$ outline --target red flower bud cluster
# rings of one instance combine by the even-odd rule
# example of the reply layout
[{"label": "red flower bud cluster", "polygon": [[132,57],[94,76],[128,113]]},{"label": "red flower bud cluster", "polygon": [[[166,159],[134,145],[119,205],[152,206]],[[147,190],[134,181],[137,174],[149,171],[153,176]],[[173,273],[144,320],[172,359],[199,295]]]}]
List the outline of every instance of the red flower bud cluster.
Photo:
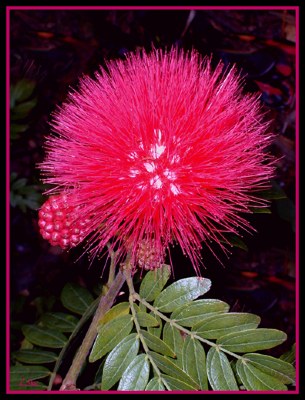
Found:
[{"label": "red flower bud cluster", "polygon": [[66,195],[61,195],[59,196],[52,196],[44,203],[39,211],[39,219],[38,224],[40,228],[40,232],[43,238],[49,241],[51,245],[57,245],[64,249],[70,248],[75,246],[81,242],[85,238],[87,230],[89,219],[80,220],[76,220],[73,217],[73,208],[69,206]]}]

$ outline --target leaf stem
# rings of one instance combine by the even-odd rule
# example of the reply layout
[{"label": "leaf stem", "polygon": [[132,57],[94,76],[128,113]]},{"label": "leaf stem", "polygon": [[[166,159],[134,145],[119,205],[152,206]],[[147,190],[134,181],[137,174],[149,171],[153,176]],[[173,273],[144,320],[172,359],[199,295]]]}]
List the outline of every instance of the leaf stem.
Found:
[{"label": "leaf stem", "polygon": [[152,305],[142,298],[140,296],[138,293],[134,292],[133,297],[144,305],[149,309],[152,311],[162,319],[179,330],[204,343],[210,345],[208,346],[214,347],[238,359],[243,359],[243,357],[223,348],[215,343],[203,338],[178,324],[173,320],[167,317],[156,308],[152,306]]},{"label": "leaf stem", "polygon": [[79,375],[82,367],[90,350],[98,332],[98,324],[100,320],[111,307],[115,300],[119,292],[125,281],[125,276],[120,270],[113,281],[106,295],[102,296],[96,311],[94,317],[82,343],[75,356],[73,360],[69,370],[59,390],[64,391],[77,390],[76,386],[76,382]]},{"label": "leaf stem", "polygon": [[134,289],[131,273],[131,271],[125,268],[124,272],[129,290],[129,301],[132,314],[137,333],[141,342],[146,355],[152,366],[156,372],[159,378],[162,382],[165,387],[170,391],[171,391],[171,389],[164,380],[161,375],[161,372],[150,355],[148,354],[149,350],[149,349],[143,336],[141,333],[141,328],[137,318],[136,311],[134,306],[134,302],[137,297],[137,294]]}]

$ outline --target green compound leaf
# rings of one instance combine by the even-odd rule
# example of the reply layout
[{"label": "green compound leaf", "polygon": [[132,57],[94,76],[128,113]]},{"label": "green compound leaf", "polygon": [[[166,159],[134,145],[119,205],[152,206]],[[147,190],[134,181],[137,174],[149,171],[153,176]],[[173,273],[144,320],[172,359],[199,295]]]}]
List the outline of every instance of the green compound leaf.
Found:
[{"label": "green compound leaf", "polygon": [[43,314],[41,318],[41,321],[46,327],[55,329],[61,332],[73,332],[79,320],[74,316],[69,314],[58,312],[50,312]]},{"label": "green compound leaf", "polygon": [[149,314],[151,315],[156,319],[158,323],[158,327],[148,327],[148,332],[155,336],[160,338],[162,331],[162,321],[160,317],[152,312]]},{"label": "green compound leaf", "polygon": [[161,376],[163,380],[172,391],[180,390],[195,391],[199,389],[196,389],[192,386],[185,382],[171,376],[161,374]]},{"label": "green compound leaf", "polygon": [[211,285],[211,281],[206,278],[194,277],[190,277],[176,281],[161,292],[155,300],[154,306],[162,312],[171,312],[180,306],[191,301],[204,294],[209,290]]},{"label": "green compound leaf", "polygon": [[202,346],[198,340],[188,336],[185,341],[183,347],[182,355],[183,365],[183,369],[187,374],[191,376],[196,383],[197,383],[201,390],[208,390],[208,386],[206,366],[206,357],[205,352]]},{"label": "green compound leaf", "polygon": [[193,332],[202,337],[208,339],[217,339],[223,336],[231,333],[245,331],[245,330],[254,329],[259,325],[260,319],[257,315],[248,313],[222,313],[210,317],[199,323],[194,325],[192,329]]},{"label": "green compound leaf", "polygon": [[229,311],[229,305],[222,301],[215,299],[204,299],[200,300],[197,300],[185,305],[185,304],[175,310],[171,315],[171,319],[176,321],[180,325],[187,327],[191,327],[203,320],[219,313],[224,313]]},{"label": "green compound leaf", "polygon": [[136,333],[133,333],[123,339],[109,354],[106,359],[103,370],[101,388],[103,390],[109,390],[114,384],[118,382],[124,372],[134,359],[137,355],[139,348],[139,340]]},{"label": "green compound leaf", "polygon": [[135,391],[144,390],[148,382],[149,378],[150,365],[145,354],[142,354],[135,357],[123,374],[118,386],[118,391],[125,391],[130,390]]},{"label": "green compound leaf", "polygon": [[61,301],[64,307],[71,311],[76,313],[82,315],[93,301],[94,300],[92,294],[85,288],[81,286],[74,283],[67,283],[64,287],[61,293]]},{"label": "green compound leaf", "polygon": [[257,368],[269,375],[272,376],[280,381],[285,384],[293,384],[295,381],[295,368],[289,363],[271,356],[257,353],[248,353],[242,357],[247,361],[247,365],[252,365]]},{"label": "green compound leaf", "polygon": [[159,325],[159,323],[157,319],[155,318],[150,314],[143,312],[138,312],[136,315],[136,317],[140,326],[145,327],[158,327]]},{"label": "green compound leaf", "polygon": [[26,349],[17,351],[13,354],[15,359],[20,362],[30,364],[40,364],[49,363],[53,362],[57,360],[57,354],[52,352],[45,351],[40,349],[34,349]]},{"label": "green compound leaf", "polygon": [[22,332],[28,341],[36,345],[43,347],[58,348],[62,348],[66,344],[67,340],[66,336],[60,332],[50,329],[43,328],[35,325],[24,325],[22,328]]},{"label": "green compound leaf", "polygon": [[51,374],[50,370],[43,366],[33,366],[18,365],[11,367],[10,372],[11,383],[15,385],[21,384],[18,390],[22,390],[22,383],[26,384],[29,381],[31,381],[47,377]]},{"label": "green compound leaf", "polygon": [[173,350],[163,341],[157,337],[143,330],[139,331],[144,338],[144,339],[148,347],[152,350],[161,354],[169,356],[173,358],[177,357],[176,356]]},{"label": "green compound leaf", "polygon": [[173,349],[176,355],[179,366],[182,367],[182,354],[183,342],[183,338],[180,331],[176,328],[171,325],[170,323],[166,322],[164,326],[163,333],[163,340],[169,347]]},{"label": "green compound leaf", "polygon": [[131,332],[133,325],[132,319],[130,315],[125,315],[116,318],[101,327],[95,341],[89,357],[89,362],[94,362],[101,358],[115,347],[124,338]]},{"label": "green compound leaf", "polygon": [[283,332],[279,330],[266,328],[258,328],[244,331],[231,333],[227,335],[225,335],[218,339],[216,343],[225,349],[234,352],[240,353],[251,352],[259,350],[269,349],[281,344],[287,339],[287,335]]},{"label": "green compound leaf", "polygon": [[247,390],[268,390],[266,391],[275,390],[279,390],[286,391],[287,387],[277,379],[270,375],[257,368],[249,362],[245,362],[245,360],[237,360],[236,366],[237,372],[243,384]]},{"label": "green compound leaf", "polygon": [[165,388],[163,384],[161,379],[157,377],[153,377],[148,383],[145,389],[145,391],[165,391]]},{"label": "green compound leaf", "polygon": [[191,376],[186,373],[174,363],[164,356],[162,356],[154,352],[149,351],[148,353],[151,357],[159,369],[164,373],[190,386],[192,389],[199,390],[199,385],[193,380]]},{"label": "green compound leaf", "polygon": [[153,301],[161,292],[163,288],[167,282],[170,276],[171,271],[169,265],[164,264],[162,267],[157,269],[153,271],[149,271],[145,276],[141,284],[139,293],[140,297],[148,301]]},{"label": "green compound leaf", "polygon": [[213,390],[239,390],[234,374],[229,361],[227,357],[224,353],[213,347],[207,352],[207,374],[209,382]]},{"label": "green compound leaf", "polygon": [[99,325],[105,324],[114,319],[120,316],[121,316],[129,314],[130,306],[128,302],[123,302],[117,304],[108,310],[106,313],[99,322]]}]

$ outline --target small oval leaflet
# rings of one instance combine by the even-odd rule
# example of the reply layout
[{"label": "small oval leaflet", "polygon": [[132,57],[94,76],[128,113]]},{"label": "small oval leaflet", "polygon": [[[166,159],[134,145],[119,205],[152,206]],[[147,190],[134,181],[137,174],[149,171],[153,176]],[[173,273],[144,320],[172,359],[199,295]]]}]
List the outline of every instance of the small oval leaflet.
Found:
[{"label": "small oval leaflet", "polygon": [[109,390],[114,384],[118,382],[124,372],[137,355],[139,348],[139,340],[136,333],[133,333],[123,339],[108,355],[105,362],[103,370],[101,388],[103,390]]},{"label": "small oval leaflet", "polygon": [[53,362],[57,360],[57,354],[52,352],[46,351],[39,349],[23,349],[13,353],[14,358],[15,358],[20,362],[31,364],[40,364],[49,363]]},{"label": "small oval leaflet", "polygon": [[296,343],[294,343],[290,349],[280,356],[280,359],[289,363],[292,364],[295,362],[296,358]]},{"label": "small oval leaflet", "polygon": [[136,317],[140,326],[145,327],[158,327],[159,325],[159,323],[157,319],[150,314],[141,311],[136,314]]},{"label": "small oval leaflet", "polygon": [[236,364],[237,372],[240,378],[247,390],[263,390],[267,391],[274,390],[279,390],[283,391],[288,390],[286,386],[281,382],[277,379],[266,373],[257,368],[250,363],[243,360],[239,359]]},{"label": "small oval leaflet", "polygon": [[176,355],[179,366],[182,367],[182,357],[183,339],[180,331],[169,323],[170,322],[166,322],[164,326],[163,333],[163,340],[169,347],[173,349]]},{"label": "small oval leaflet", "polygon": [[37,83],[33,81],[28,79],[21,79],[15,84],[11,86],[11,99],[10,99],[12,109],[15,105],[15,102],[22,102],[28,99],[32,94],[35,88],[36,84]]},{"label": "small oval leaflet", "polygon": [[207,352],[207,374],[209,382],[213,390],[239,390],[234,374],[229,361],[226,355],[222,352],[213,347]]},{"label": "small oval leaflet", "polygon": [[[33,366],[17,365],[12,367],[11,366],[10,373],[11,383],[16,384],[20,383],[24,383],[25,384],[26,382],[35,380],[47,377],[51,374],[50,370],[43,366]],[[20,390],[23,388],[21,387],[18,389]],[[22,380],[23,382],[20,381]]]},{"label": "small oval leaflet", "polygon": [[37,103],[37,99],[33,98],[34,99],[23,102],[19,104],[14,107],[14,112],[15,116],[18,115],[18,119],[21,119],[27,116],[30,111],[35,107]]},{"label": "small oval leaflet", "polygon": [[188,336],[187,337],[184,342],[182,354],[183,366],[183,370],[192,377],[194,381],[198,384],[201,390],[208,390],[207,374],[206,367],[206,357],[205,352],[203,347],[198,340]]},{"label": "small oval leaflet", "polygon": [[44,325],[49,328],[55,329],[61,332],[72,332],[75,328],[79,320],[74,316],[66,313],[58,312],[49,312],[42,315],[41,320]]},{"label": "small oval leaflet", "polygon": [[162,267],[157,269],[153,271],[149,271],[145,276],[141,284],[139,293],[140,297],[148,301],[153,301],[159,294],[162,290],[168,280],[170,276],[171,271],[169,265],[164,264]]},{"label": "small oval leaflet", "polygon": [[216,343],[220,345],[224,348],[230,351],[239,353],[250,352],[260,350],[269,349],[281,344],[287,339],[287,335],[283,332],[279,330],[266,328],[259,328],[238,332],[236,332],[225,335],[218,339]]},{"label": "small oval leaflet", "polygon": [[89,362],[94,362],[99,359],[110,351],[125,337],[131,332],[133,326],[133,322],[130,315],[123,315],[112,320],[105,325],[102,325],[96,338],[92,349],[89,358]]},{"label": "small oval leaflet", "polygon": [[211,281],[207,278],[193,277],[182,279],[173,283],[160,293],[156,299],[155,298],[154,306],[162,312],[171,312],[173,311],[183,304],[195,299],[204,294],[209,290],[211,285]]},{"label": "small oval leaflet", "polygon": [[256,353],[249,353],[244,355],[243,354],[243,358],[247,360],[251,364],[257,368],[270,375],[278,379],[285,384],[293,384],[295,381],[295,370],[294,366],[289,363],[277,358],[268,355]]},{"label": "small oval leaflet", "polygon": [[78,314],[83,315],[89,306],[94,300],[92,294],[85,288],[81,286],[74,283],[68,282],[64,287],[61,293],[61,301],[65,308],[69,310]]},{"label": "small oval leaflet", "polygon": [[149,314],[152,315],[157,321],[158,322],[158,326],[156,327],[148,327],[147,331],[153,335],[160,338],[162,331],[162,321],[160,317],[152,312]]},{"label": "small oval leaflet", "polygon": [[217,339],[221,337],[230,333],[243,331],[245,330],[254,329],[260,324],[260,319],[257,315],[248,313],[222,313],[211,316],[203,321],[198,323],[193,326],[192,331],[198,335],[204,338],[209,339]]},{"label": "small oval leaflet", "polygon": [[180,368],[166,357],[154,352],[150,351],[148,353],[151,357],[157,366],[163,373],[172,377],[188,385],[194,389],[197,390],[199,389],[199,385],[191,378],[191,376],[186,373]]},{"label": "small oval leaflet", "polygon": [[193,301],[187,304],[184,304],[175,310],[171,315],[171,319],[175,320],[178,324],[187,327],[191,327],[197,323],[213,315],[220,313],[224,313],[229,311],[229,305],[222,301],[215,299],[202,299]]},{"label": "small oval leaflet", "polygon": [[170,389],[172,391],[195,391],[196,389],[192,386],[183,381],[180,380],[171,376],[163,374],[161,374],[161,376],[163,380]]},{"label": "small oval leaflet", "polygon": [[134,358],[134,359],[123,374],[118,386],[118,391],[122,390],[123,391],[131,390],[133,391],[140,390],[144,390],[148,382],[149,377],[150,365],[147,359],[145,354],[140,354]]},{"label": "small oval leaflet", "polygon": [[47,328],[43,328],[36,325],[24,325],[22,328],[22,332],[28,341],[36,345],[43,347],[58,348],[62,348],[66,344],[67,340],[66,336],[60,332]]},{"label": "small oval leaflet", "polygon": [[163,341],[159,338],[153,335],[146,331],[142,330],[140,332],[149,348],[154,351],[170,357],[175,358],[176,356],[173,350]]},{"label": "small oval leaflet", "polygon": [[161,379],[157,377],[153,377],[148,383],[145,389],[145,391],[164,391],[165,389],[164,385],[163,384]]},{"label": "small oval leaflet", "polygon": [[101,320],[99,320],[99,325],[105,324],[114,319],[120,316],[129,314],[130,306],[128,302],[122,302],[115,305],[108,310]]}]

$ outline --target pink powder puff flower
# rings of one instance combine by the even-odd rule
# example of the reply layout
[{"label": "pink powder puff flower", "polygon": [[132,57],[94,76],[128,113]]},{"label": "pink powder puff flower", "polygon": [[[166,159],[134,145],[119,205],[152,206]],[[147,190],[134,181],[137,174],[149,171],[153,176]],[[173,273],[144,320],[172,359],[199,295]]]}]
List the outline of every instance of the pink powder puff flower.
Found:
[{"label": "pink powder puff flower", "polygon": [[274,162],[265,149],[272,142],[272,135],[266,133],[268,125],[264,120],[258,96],[242,93],[242,82],[234,67],[224,71],[221,62],[213,72],[209,58],[202,59],[196,51],[186,52],[173,49],[169,51],[154,50],[149,55],[144,51],[128,55],[126,60],[109,61],[107,65],[108,71],[101,70],[94,78],[82,77],[79,89],[71,92],[65,104],[55,113],[52,125],[55,132],[46,141],[47,156],[40,166],[45,175],[44,181],[55,186],[50,192],[67,196],[70,207],[76,210],[75,219],[90,219],[90,234],[87,240],[87,246],[93,256],[102,250],[109,241],[117,248],[121,259],[128,252],[134,265],[143,265],[143,248],[147,249],[148,269],[156,268],[162,263],[172,244],[176,242],[190,259],[197,273],[201,262],[201,245],[205,242],[214,254],[210,244],[215,241],[226,253],[229,243],[225,235],[253,229],[240,213],[251,213],[251,207],[266,207],[266,200],[255,197],[255,192],[265,189],[274,173]]}]

